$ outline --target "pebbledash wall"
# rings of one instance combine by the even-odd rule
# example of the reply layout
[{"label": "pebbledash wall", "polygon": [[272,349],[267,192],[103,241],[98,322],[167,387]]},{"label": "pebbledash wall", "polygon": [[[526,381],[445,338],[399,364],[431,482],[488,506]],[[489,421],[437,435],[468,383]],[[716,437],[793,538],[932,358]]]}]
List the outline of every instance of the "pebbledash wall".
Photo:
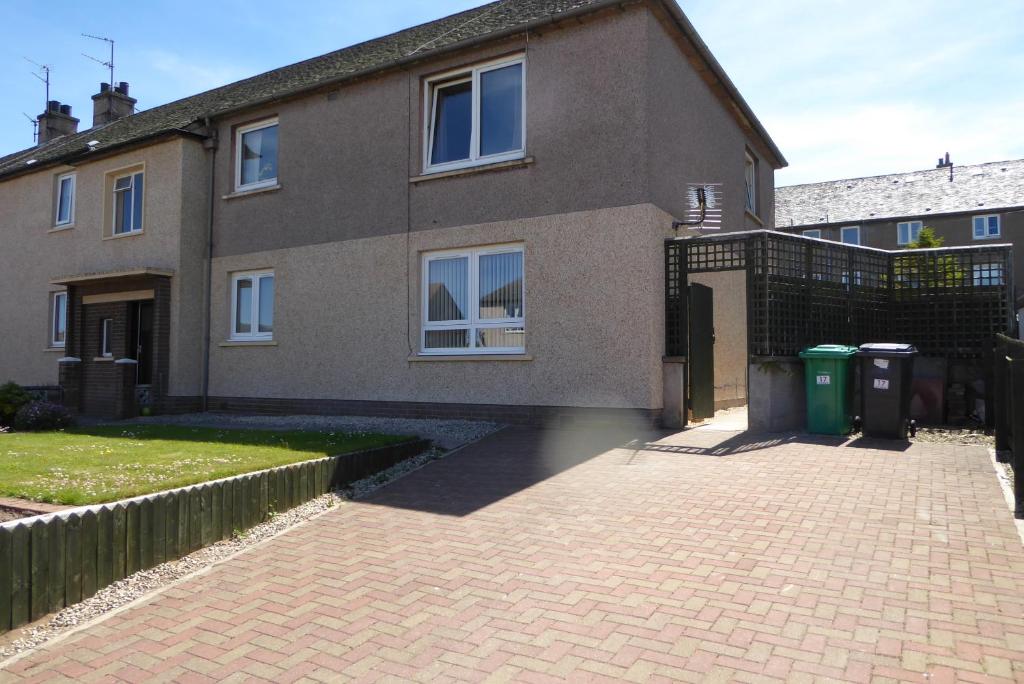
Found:
[{"label": "pebbledash wall", "polygon": [[[202,348],[198,333],[203,322],[202,270],[205,234],[205,160],[200,142],[179,137],[74,166],[62,166],[0,182],[0,229],[5,243],[0,252],[0,316],[4,341],[0,355],[0,383],[9,379],[27,385],[52,385],[57,383],[58,363],[66,349],[50,345],[51,295],[66,288],[51,284],[51,280],[78,274],[103,273],[146,267],[165,269],[175,274],[171,277],[170,394],[198,396],[201,386]],[[113,238],[105,236],[105,179],[110,172],[142,164],[144,168],[144,228],[141,234]],[[76,172],[74,224],[54,229],[54,197],[57,175]]]}]

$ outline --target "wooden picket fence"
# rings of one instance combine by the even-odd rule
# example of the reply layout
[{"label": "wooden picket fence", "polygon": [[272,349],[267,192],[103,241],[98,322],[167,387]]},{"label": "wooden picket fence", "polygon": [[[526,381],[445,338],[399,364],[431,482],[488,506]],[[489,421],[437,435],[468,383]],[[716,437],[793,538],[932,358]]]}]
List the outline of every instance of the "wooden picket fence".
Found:
[{"label": "wooden picket fence", "polygon": [[994,380],[995,436],[997,460],[1011,464],[1014,474],[1015,518],[1024,520],[1024,343],[998,334],[994,357]]},{"label": "wooden picket fence", "polygon": [[428,441],[416,439],[380,448],[314,460],[200,484],[108,504],[87,507],[0,524],[0,634],[93,596],[97,591],[132,574],[181,557],[267,521],[272,513],[282,513],[329,491],[380,472],[429,448]]}]

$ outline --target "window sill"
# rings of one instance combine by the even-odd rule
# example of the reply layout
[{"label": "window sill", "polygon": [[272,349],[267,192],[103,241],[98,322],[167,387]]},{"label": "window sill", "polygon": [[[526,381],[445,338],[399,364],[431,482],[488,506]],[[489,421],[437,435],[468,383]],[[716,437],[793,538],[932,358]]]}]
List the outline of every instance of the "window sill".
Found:
[{"label": "window sill", "polygon": [[58,352],[62,353],[65,352],[65,347],[57,347],[49,346],[51,347],[46,347],[42,350],[45,352]]},{"label": "window sill", "polygon": [[438,354],[434,355],[430,354],[420,354],[408,357],[408,361],[413,362],[425,362],[440,361],[444,362],[461,361],[532,361],[534,356],[527,354],[454,354],[448,355]]},{"label": "window sill", "polygon": [[225,340],[227,341],[220,342],[218,346],[223,347],[274,347],[279,345],[275,340]]},{"label": "window sill", "polygon": [[91,360],[94,362],[114,362],[115,360],[112,356],[108,357],[100,356],[102,357],[95,357]]},{"label": "window sill", "polygon": [[55,233],[64,232],[70,230],[74,228],[74,224],[70,223],[52,227],[46,232],[51,233]]},{"label": "window sill", "polygon": [[461,176],[493,171],[525,167],[533,164],[536,160],[531,155],[523,158],[473,166],[445,171],[429,172],[418,176],[410,177],[409,182],[415,184],[431,180]]},{"label": "window sill", "polygon": [[974,236],[973,240],[979,241],[992,240],[996,240],[1001,238],[1001,235],[991,235],[987,236],[982,236],[984,237]]},{"label": "window sill", "polygon": [[279,184],[272,185],[249,189],[241,189],[225,195],[222,195],[222,200],[227,200],[234,199],[256,195],[280,190],[283,187]]},{"label": "window sill", "polygon": [[140,230],[117,234],[107,235],[102,238],[104,240],[113,240],[118,239],[135,237],[140,236],[144,234],[144,230],[140,229]]},{"label": "window sill", "polygon": [[745,208],[745,215],[749,218],[756,222],[760,226],[764,226],[763,220],[758,216],[752,212],[747,208]]}]

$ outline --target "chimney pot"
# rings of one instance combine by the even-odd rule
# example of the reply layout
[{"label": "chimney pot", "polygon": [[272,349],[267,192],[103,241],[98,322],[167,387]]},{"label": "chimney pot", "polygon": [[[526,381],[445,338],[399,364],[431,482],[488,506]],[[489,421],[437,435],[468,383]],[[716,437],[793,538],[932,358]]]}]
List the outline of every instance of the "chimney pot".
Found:
[{"label": "chimney pot", "polygon": [[60,106],[60,112],[65,115],[70,116],[72,109],[71,105],[64,104]]},{"label": "chimney pot", "polygon": [[120,82],[119,84],[118,91],[122,94],[127,96],[129,93],[129,82]]},{"label": "chimney pot", "polygon": [[110,90],[110,85],[109,83],[101,82],[100,87],[100,92],[102,93],[106,92]]},{"label": "chimney pot", "polygon": [[59,111],[60,106],[60,102],[56,100],[50,100],[47,105],[47,111],[52,112]]}]

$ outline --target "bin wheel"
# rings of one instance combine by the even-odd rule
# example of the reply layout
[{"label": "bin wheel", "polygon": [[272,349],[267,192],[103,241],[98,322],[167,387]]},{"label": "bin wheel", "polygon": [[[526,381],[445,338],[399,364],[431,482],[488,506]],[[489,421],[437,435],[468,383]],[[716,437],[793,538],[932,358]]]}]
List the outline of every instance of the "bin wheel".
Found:
[{"label": "bin wheel", "polygon": [[910,437],[916,437],[916,433],[917,429],[916,422],[915,420],[909,420],[909,431]]},{"label": "bin wheel", "polygon": [[862,429],[862,418],[859,416],[854,416],[852,423],[853,432],[860,432]]}]

